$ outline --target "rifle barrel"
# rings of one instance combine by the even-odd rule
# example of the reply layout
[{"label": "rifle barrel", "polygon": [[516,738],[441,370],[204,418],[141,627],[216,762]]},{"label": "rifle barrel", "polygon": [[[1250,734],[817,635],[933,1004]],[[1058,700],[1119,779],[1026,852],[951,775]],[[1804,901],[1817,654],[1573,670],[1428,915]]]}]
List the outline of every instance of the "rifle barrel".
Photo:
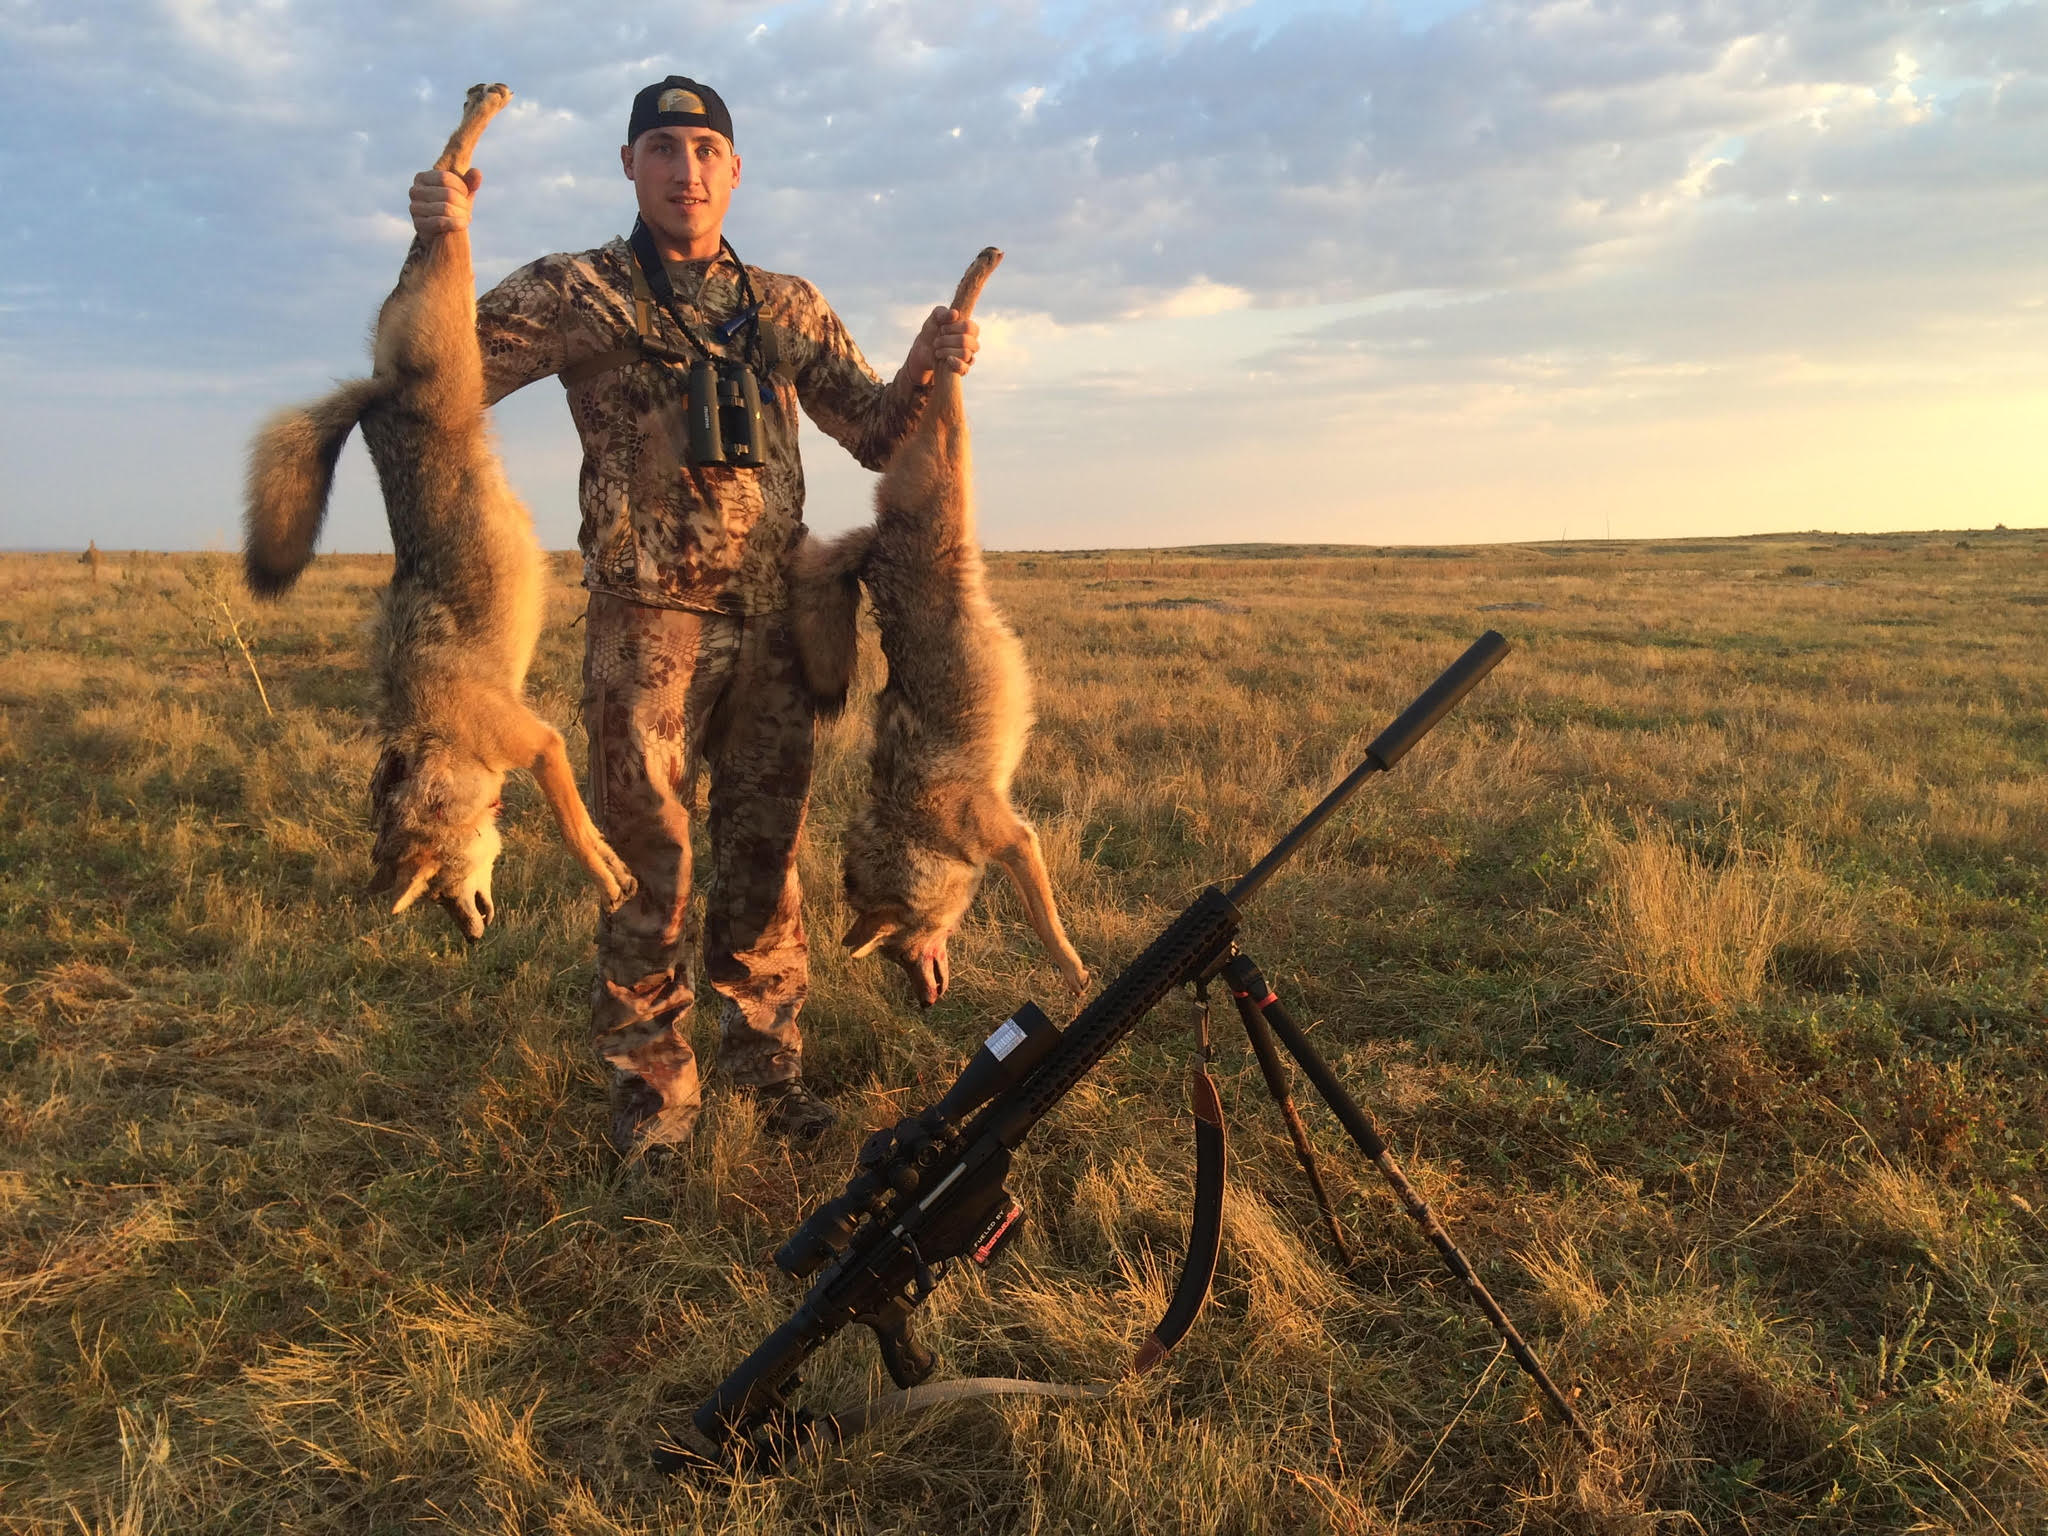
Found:
[{"label": "rifle barrel", "polygon": [[1296,851],[1372,774],[1389,770],[1500,662],[1510,645],[1500,633],[1490,630],[1481,636],[1372,742],[1363,761],[1267,853],[1227,894],[1232,904],[1239,906],[1253,896]]}]

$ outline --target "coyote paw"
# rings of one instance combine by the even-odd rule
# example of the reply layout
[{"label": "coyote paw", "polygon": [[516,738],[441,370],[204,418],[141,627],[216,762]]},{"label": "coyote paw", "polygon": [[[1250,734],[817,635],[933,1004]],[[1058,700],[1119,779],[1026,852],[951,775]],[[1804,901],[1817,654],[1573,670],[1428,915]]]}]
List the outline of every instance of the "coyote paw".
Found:
[{"label": "coyote paw", "polygon": [[616,911],[638,891],[637,880],[611,847],[600,838],[595,844],[594,851],[596,857],[589,864],[591,874],[604,893],[604,905],[607,912]]}]

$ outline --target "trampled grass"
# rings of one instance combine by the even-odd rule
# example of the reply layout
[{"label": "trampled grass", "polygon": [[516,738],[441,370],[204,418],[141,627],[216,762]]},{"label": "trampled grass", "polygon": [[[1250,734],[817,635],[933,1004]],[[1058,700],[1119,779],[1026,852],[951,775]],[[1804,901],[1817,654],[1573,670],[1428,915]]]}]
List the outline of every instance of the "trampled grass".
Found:
[{"label": "trampled grass", "polygon": [[[601,1088],[582,1039],[593,900],[523,779],[510,786],[499,923],[471,950],[432,912],[391,919],[366,900],[364,622],[383,564],[326,558],[280,608],[233,599],[276,714],[208,606],[206,557],[0,557],[0,1525],[19,1531],[1410,1531],[2041,1531],[2048,1519],[2048,657],[2048,535],[2002,533],[1450,550],[1268,550],[996,557],[996,587],[1037,668],[1042,722],[1021,780],[1082,955],[1104,980],[1203,884],[1246,867],[1423,684],[1489,624],[1519,642],[1505,665],[1392,776],[1371,786],[1257,902],[1245,937],[1600,1437],[1590,1461],[1541,1419],[1527,1383],[1318,1105],[1303,1105],[1361,1261],[1338,1271],[1242,1042],[1218,1019],[1234,1181],[1217,1296],[1168,1366],[1101,1402],[946,1408],[779,1476],[664,1486],[643,1469],[649,1423],[690,1407],[795,1300],[765,1255],[847,1173],[860,1133],[934,1094],[990,1025],[1024,997],[1069,1010],[1010,893],[991,886],[957,947],[955,991],[927,1015],[838,947],[837,836],[863,781],[859,711],[827,735],[806,870],[815,947],[807,1068],[847,1117],[820,1155],[793,1158],[723,1094],[673,1180],[620,1173],[601,1144]],[[948,1373],[1109,1380],[1161,1309],[1185,1229],[1191,1165],[1185,1009],[1164,1009],[1032,1138],[1014,1185],[1032,1220],[1003,1266],[949,1279],[920,1318]],[[547,715],[573,720],[580,635],[566,561],[533,684]],[[835,1407],[884,1385],[867,1337],[848,1335],[818,1359],[804,1392]]]}]

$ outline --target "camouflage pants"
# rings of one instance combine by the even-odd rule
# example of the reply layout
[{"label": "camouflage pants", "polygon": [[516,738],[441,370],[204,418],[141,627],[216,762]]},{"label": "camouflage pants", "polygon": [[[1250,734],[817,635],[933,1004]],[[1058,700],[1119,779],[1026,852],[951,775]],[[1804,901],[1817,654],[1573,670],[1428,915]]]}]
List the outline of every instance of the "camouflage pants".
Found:
[{"label": "camouflage pants", "polygon": [[590,746],[590,790],[596,822],[639,882],[635,897],[599,921],[591,1030],[595,1051],[611,1068],[613,1109],[630,1099],[657,1111],[635,1133],[647,1144],[680,1139],[695,1121],[700,1100],[699,1072],[687,1031],[693,997],[690,822],[699,767],[709,767],[708,828],[711,861],[701,930],[706,977],[722,996],[717,1066],[739,1085],[761,1087],[797,1077],[802,1046],[796,1017],[808,991],[807,952],[795,858],[813,770],[814,718],[785,614],[742,616],[660,609],[593,592],[588,604],[583,709]]}]

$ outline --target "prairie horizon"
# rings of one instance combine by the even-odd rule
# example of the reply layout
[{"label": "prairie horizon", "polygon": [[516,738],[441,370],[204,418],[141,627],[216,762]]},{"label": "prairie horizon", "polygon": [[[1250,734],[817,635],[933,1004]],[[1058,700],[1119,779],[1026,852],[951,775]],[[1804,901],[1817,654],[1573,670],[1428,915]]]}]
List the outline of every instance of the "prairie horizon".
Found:
[{"label": "prairie horizon", "polygon": [[[933,1097],[992,1025],[1028,997],[1064,1022],[1071,1009],[1010,893],[991,881],[957,940],[953,991],[920,1014],[878,964],[839,951],[838,834],[864,786],[865,694],[823,736],[803,871],[814,968],[805,1069],[845,1116],[817,1156],[793,1156],[723,1091],[671,1181],[623,1176],[602,1146],[602,1088],[582,1037],[594,903],[528,782],[508,783],[498,923],[471,949],[433,912],[393,919],[365,897],[372,697],[362,632],[389,556],[321,556],[283,604],[254,605],[225,555],[0,556],[0,1445],[0,1527],[24,1531],[361,1531],[432,1520],[458,1531],[1172,1531],[2025,1531],[2048,1493],[2048,530],[1996,529],[1519,544],[991,553],[991,585],[1032,659],[1040,723],[1016,786],[1098,989],[1202,886],[1245,868],[1478,632],[1498,627],[1516,648],[1454,716],[1327,826],[1247,913],[1245,940],[1601,1441],[1589,1460],[1549,1425],[1481,1319],[1318,1105],[1301,1104],[1360,1262],[1338,1268],[1235,1026],[1216,1033],[1233,1168],[1217,1294],[1167,1366],[1093,1404],[963,1405],[897,1424],[782,1476],[661,1485],[643,1469],[647,1426],[693,1405],[800,1295],[763,1258],[849,1171],[862,1133]],[[918,1319],[946,1374],[1111,1381],[1162,1307],[1187,1227],[1189,1018],[1166,1004],[1026,1144],[1013,1182],[1029,1224],[998,1268],[948,1278]],[[580,745],[576,561],[559,553],[531,695]],[[883,1389],[866,1335],[838,1341],[807,1371],[806,1401],[835,1408]]]},{"label": "prairie horizon", "polygon": [[[1389,555],[1431,550],[1470,552],[1585,548],[1628,548],[1701,544],[1738,544],[1819,538],[1861,540],[1915,540],[2048,532],[2048,522],[2040,525],[1998,523],[1988,527],[1963,526],[1892,531],[1807,529],[1725,534],[1676,533],[1637,538],[1592,537],[1443,543],[1422,540],[1369,542],[1230,541],[1221,543],[1054,548],[985,546],[989,556],[1156,557],[1219,557],[1296,558]],[[103,556],[140,554],[237,557],[235,552],[217,544],[174,548],[102,548]],[[76,544],[0,545],[0,555],[83,555],[84,547]],[[390,550],[335,550],[322,547],[321,558],[390,559]],[[551,559],[575,558],[578,551],[565,547],[544,550]]]}]

